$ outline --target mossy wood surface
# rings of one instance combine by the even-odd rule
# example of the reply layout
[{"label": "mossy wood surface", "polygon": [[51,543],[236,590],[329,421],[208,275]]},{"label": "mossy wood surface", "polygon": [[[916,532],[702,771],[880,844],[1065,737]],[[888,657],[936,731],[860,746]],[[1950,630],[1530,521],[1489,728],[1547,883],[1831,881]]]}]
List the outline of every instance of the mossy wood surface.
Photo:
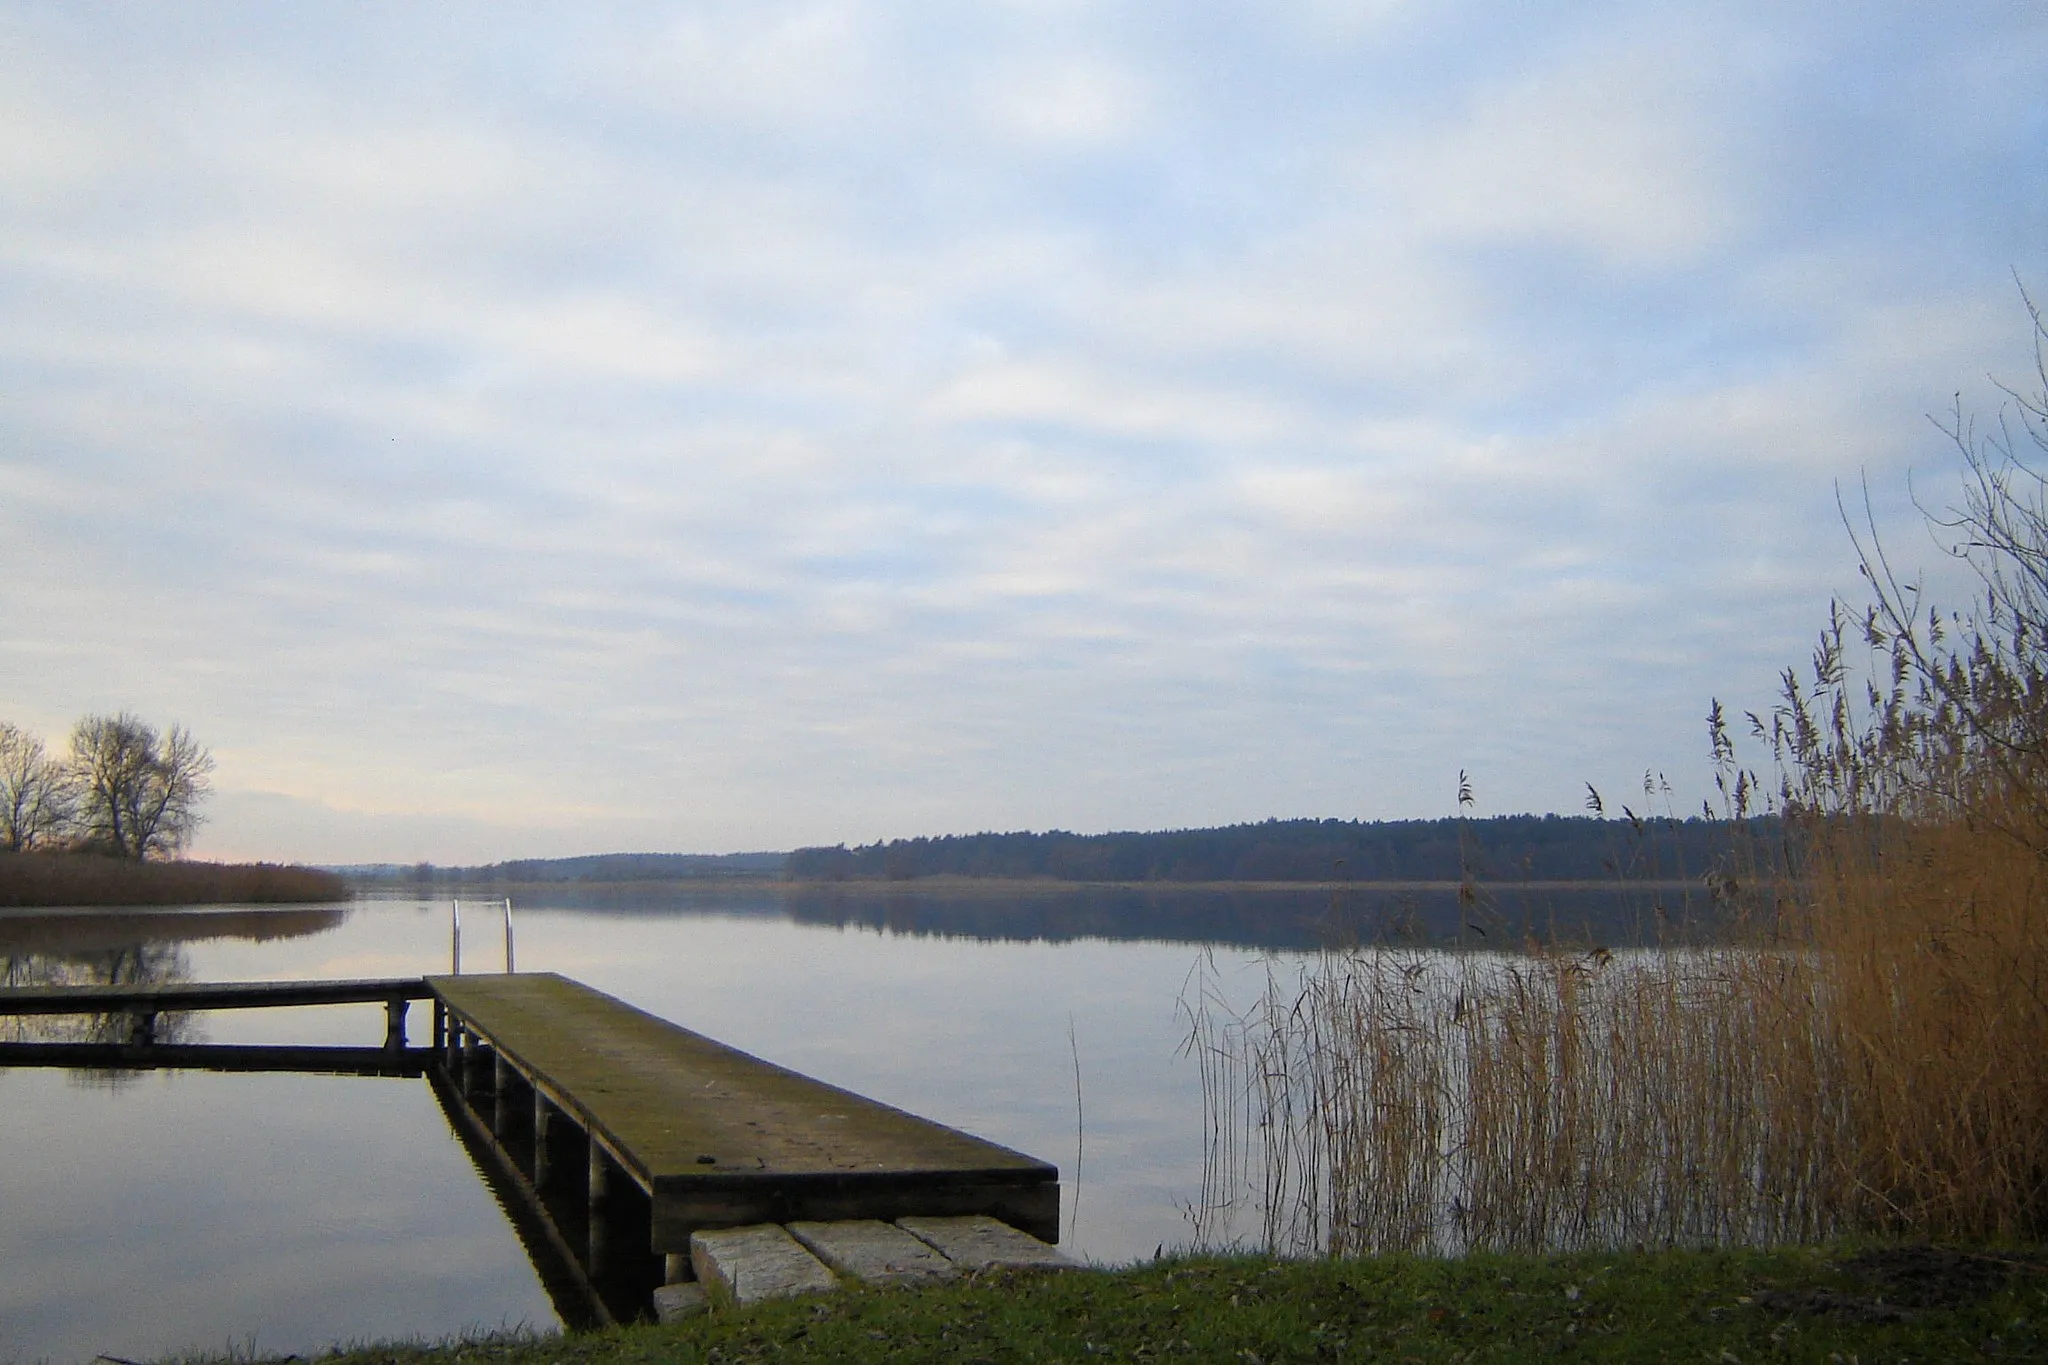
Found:
[{"label": "mossy wood surface", "polygon": [[654,1249],[680,1250],[693,1230],[747,1223],[985,1213],[1040,1236],[1057,1237],[1058,1191],[1056,1166],[796,1073],[717,1042],[556,974],[430,977],[436,996],[562,1109],[599,1137],[653,1200]]}]

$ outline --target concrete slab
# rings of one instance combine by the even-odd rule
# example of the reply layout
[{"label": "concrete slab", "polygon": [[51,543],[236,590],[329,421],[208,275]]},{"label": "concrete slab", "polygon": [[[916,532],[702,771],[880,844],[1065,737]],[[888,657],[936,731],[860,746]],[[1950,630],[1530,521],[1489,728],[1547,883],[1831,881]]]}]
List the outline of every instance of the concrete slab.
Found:
[{"label": "concrete slab", "polygon": [[788,1225],[788,1232],[836,1273],[872,1284],[927,1283],[956,1276],[956,1267],[930,1244],[890,1224],[875,1219],[834,1222],[795,1222]]},{"label": "concrete slab", "polygon": [[1044,1268],[1051,1269],[1077,1269],[1079,1264],[1050,1245],[988,1216],[908,1217],[897,1219],[897,1226],[928,1243],[962,1270]]},{"label": "concrete slab", "polygon": [[667,1324],[706,1312],[710,1303],[704,1284],[696,1282],[685,1282],[661,1286],[653,1292],[653,1305],[657,1322]]},{"label": "concrete slab", "polygon": [[715,1295],[741,1305],[838,1288],[838,1282],[831,1270],[807,1251],[779,1225],[763,1224],[745,1227],[696,1232],[690,1239],[691,1262],[700,1282]]}]

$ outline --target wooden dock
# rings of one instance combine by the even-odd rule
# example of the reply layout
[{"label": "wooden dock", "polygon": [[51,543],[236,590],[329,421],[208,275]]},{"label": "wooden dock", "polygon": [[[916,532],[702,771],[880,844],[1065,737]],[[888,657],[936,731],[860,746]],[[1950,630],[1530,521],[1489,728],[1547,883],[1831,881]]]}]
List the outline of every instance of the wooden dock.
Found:
[{"label": "wooden dock", "polygon": [[[565,1320],[576,1326],[628,1319],[643,1312],[655,1288],[692,1278],[707,1254],[701,1235],[724,1229],[991,1217],[1046,1244],[1058,1241],[1059,1174],[1053,1165],[753,1057],[559,975],[532,973],[316,982],[157,983],[0,989],[0,1016],[98,1016],[100,1041],[0,1043],[0,1065],[302,1071],[427,1077],[457,1133],[505,1205]],[[385,1006],[383,1047],[211,1045],[160,1040],[159,1016],[220,1010],[350,1004]],[[407,1007],[419,999],[433,1002],[431,1045],[407,1046]]]},{"label": "wooden dock", "polygon": [[551,1129],[565,1118],[581,1131],[588,1151],[586,1174],[593,1200],[609,1198],[614,1178],[628,1179],[649,1201],[649,1250],[668,1256],[686,1256],[693,1231],[765,1223],[987,1214],[1047,1242],[1057,1239],[1059,1196],[1057,1167],[753,1057],[555,974],[428,978],[437,1003],[436,1040],[466,1092],[490,1086],[492,1128],[503,1137],[526,1126],[539,1189],[558,1179],[551,1158]]},{"label": "wooden dock", "polygon": [[[125,1021],[124,1041],[138,1050],[155,1043],[158,1017],[163,1014],[222,1010],[348,1004],[384,1004],[386,1011],[385,1049],[403,1051],[408,1002],[433,998],[433,993],[424,978],[211,983],[167,982],[108,985],[65,985],[0,989],[0,1016],[119,1016]],[[80,1061],[74,1065],[108,1065],[103,1062]],[[55,1044],[22,1046],[88,1046]]]}]

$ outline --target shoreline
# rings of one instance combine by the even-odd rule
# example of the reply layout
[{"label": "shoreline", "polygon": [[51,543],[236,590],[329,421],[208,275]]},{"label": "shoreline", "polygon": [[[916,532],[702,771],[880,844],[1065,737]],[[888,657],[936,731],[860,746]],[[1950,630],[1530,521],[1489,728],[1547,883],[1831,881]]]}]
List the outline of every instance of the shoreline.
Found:
[{"label": "shoreline", "polygon": [[331,872],[302,866],[264,863],[234,864],[187,861],[146,862],[86,854],[32,853],[0,853],[0,909],[129,909],[216,905],[303,905],[352,900],[353,890],[346,880]]},{"label": "shoreline", "polygon": [[[1044,878],[990,878],[936,876],[905,879],[671,878],[520,881],[474,880],[427,883],[344,879],[355,892],[421,893],[431,900],[440,894],[479,890],[532,893],[553,890],[618,890],[636,888],[723,894],[745,891],[785,894],[828,892],[899,895],[925,894],[1052,897],[1104,890],[1174,894],[1291,893],[1455,894],[1463,884],[1456,880],[1348,881],[1087,881]],[[1706,893],[1709,888],[1699,879],[1632,880],[1574,879],[1548,880],[1484,880],[1473,883],[1483,891],[1510,891],[1523,894],[1550,892],[1577,894],[1682,891]]]}]

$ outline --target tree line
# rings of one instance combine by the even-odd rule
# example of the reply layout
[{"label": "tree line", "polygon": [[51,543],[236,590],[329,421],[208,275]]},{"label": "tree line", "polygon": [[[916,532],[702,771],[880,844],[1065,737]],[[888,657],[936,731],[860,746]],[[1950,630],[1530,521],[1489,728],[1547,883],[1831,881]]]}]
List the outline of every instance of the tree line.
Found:
[{"label": "tree line", "polygon": [[72,728],[66,753],[50,753],[39,735],[0,720],[0,852],[89,852],[137,861],[174,857],[189,844],[203,819],[198,808],[212,790],[210,776],[215,766],[212,754],[179,724],[162,731],[125,710],[117,715],[86,715]]},{"label": "tree line", "polygon": [[1058,830],[900,839],[866,845],[803,848],[789,855],[788,875],[799,880],[899,880],[935,876],[1105,882],[1353,882],[1454,881],[1470,876],[1509,881],[1562,881],[1631,878],[1696,878],[1713,871],[1729,847],[1731,831],[1726,821],[1614,819],[1550,814],[1367,822],[1327,819],[1270,820],[1221,828],[1081,835]]}]

